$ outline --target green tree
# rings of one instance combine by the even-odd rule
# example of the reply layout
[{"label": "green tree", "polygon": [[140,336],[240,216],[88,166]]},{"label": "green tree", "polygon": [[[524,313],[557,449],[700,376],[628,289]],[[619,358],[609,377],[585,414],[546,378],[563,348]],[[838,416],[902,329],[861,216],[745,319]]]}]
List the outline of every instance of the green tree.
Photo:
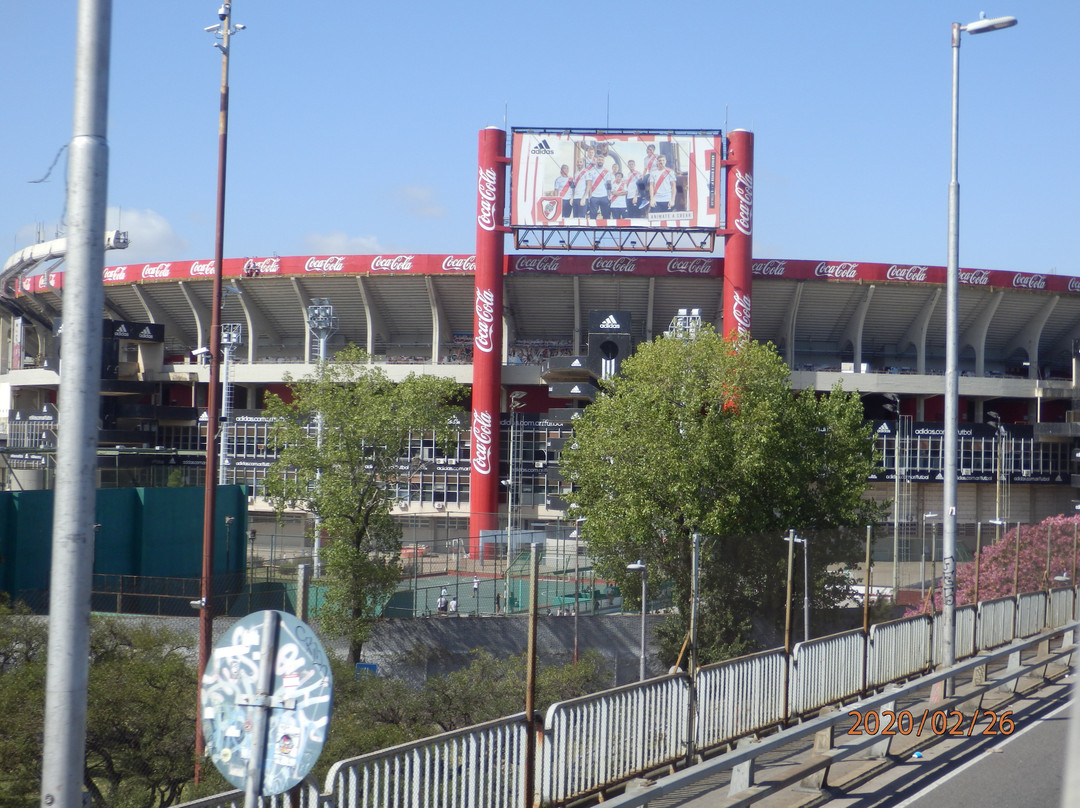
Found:
[{"label": "green tree", "polygon": [[400,579],[400,528],[391,517],[397,479],[408,478],[413,470],[405,461],[410,434],[433,432],[447,437],[461,387],[447,378],[411,374],[402,381],[392,381],[382,369],[368,363],[366,353],[351,345],[329,362],[321,363],[313,376],[291,384],[292,400],[268,396],[267,414],[276,419],[275,437],[280,455],[266,478],[267,493],[281,515],[285,508],[303,507],[317,517],[328,544],[321,555],[327,598],[319,619],[325,632],[348,639],[351,663],[357,661],[372,622]]},{"label": "green tree", "polygon": [[811,537],[812,593],[816,606],[832,605],[842,588],[827,564],[859,562],[863,545],[862,532],[842,529],[876,522],[880,508],[863,497],[874,463],[872,434],[864,419],[859,397],[836,388],[829,395],[798,394],[790,387],[789,370],[772,346],[723,338],[707,326],[693,337],[665,336],[641,347],[623,364],[621,375],[603,383],[603,395],[576,420],[574,441],[562,454],[561,465],[574,484],[574,514],[587,519],[583,530],[601,574],[616,579],[632,604],[639,595],[638,573],[627,573],[627,563],[645,560],[652,587],[671,582],[680,619],[669,621],[662,637],[664,661],[673,661],[685,637],[689,619],[693,534],[700,534],[699,660],[706,661],[741,654],[751,647],[751,618],[761,615],[776,624],[783,612],[788,551],[782,536],[791,528]]},{"label": "green tree", "polygon": [[[107,619],[93,619],[91,626],[84,785],[96,805],[105,808],[155,808],[176,803],[194,774],[193,744],[195,711],[196,673],[190,660],[193,640],[164,629]],[[40,789],[47,624],[39,617],[4,610],[0,615],[0,710],[5,718],[0,738],[0,806],[30,806],[38,804]]]},{"label": "green tree", "polygon": [[[1080,560],[1080,516],[1060,514],[1048,517],[1038,524],[1006,527],[998,543],[993,542],[993,532],[980,550],[978,599],[982,601],[1074,585],[1075,576]],[[975,560],[957,565],[956,582],[956,606],[975,604]],[[933,591],[933,609],[939,613],[944,606],[940,583]],[[930,612],[931,606],[928,596],[919,606],[908,610],[908,615]]]}]

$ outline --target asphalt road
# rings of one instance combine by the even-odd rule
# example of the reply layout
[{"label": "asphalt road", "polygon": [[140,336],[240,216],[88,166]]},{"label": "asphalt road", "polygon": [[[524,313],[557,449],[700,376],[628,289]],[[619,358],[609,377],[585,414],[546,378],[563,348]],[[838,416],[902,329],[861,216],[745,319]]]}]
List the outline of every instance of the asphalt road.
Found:
[{"label": "asphalt road", "polygon": [[946,740],[922,751],[921,756],[907,755],[901,762],[869,781],[834,794],[832,799],[814,804],[838,808],[968,808],[972,806],[1015,806],[1025,808],[1057,808],[1061,803],[1062,782],[1066,764],[1067,734],[1074,676],[1069,676],[1061,683],[1041,691],[1038,700],[1025,699],[1008,707],[1014,711],[1015,726],[1011,734],[992,737],[962,737]]}]

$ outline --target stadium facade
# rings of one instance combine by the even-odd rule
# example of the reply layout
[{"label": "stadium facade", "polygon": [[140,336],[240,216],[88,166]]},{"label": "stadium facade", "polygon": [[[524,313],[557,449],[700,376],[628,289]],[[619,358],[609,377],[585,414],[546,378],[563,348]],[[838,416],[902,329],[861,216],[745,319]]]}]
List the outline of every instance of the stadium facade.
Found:
[{"label": "stadium facade", "polygon": [[[409,373],[435,373],[472,385],[476,262],[473,255],[243,257],[224,261],[223,322],[230,331],[224,481],[249,485],[253,512],[268,511],[261,484],[274,458],[262,410],[267,392],[285,393],[287,380],[308,374],[319,355],[355,342],[394,379]],[[497,525],[531,530],[564,522],[570,486],[559,474],[559,450],[572,432],[573,413],[595,396],[596,382],[638,344],[658,337],[678,318],[699,319],[724,332],[724,259],[697,255],[520,253],[504,258],[499,443],[501,492]],[[775,344],[789,365],[794,388],[827,392],[837,384],[859,392],[877,433],[883,466],[869,483],[870,497],[895,500],[891,511],[905,536],[915,536],[941,509],[945,328],[945,271],[943,267],[809,260],[754,259],[751,338]],[[1076,279],[1021,272],[963,268],[960,279],[958,532],[969,537],[979,521],[1029,522],[1072,509],[1080,478],[1077,344],[1080,339],[1080,284]],[[200,362],[209,340],[214,261],[166,261],[106,267],[99,475],[101,486],[203,484],[208,367]],[[64,296],[63,245],[45,244],[12,255],[0,277],[0,416],[7,416],[1,468],[5,490],[52,487]],[[407,540],[438,543],[469,536],[471,443],[465,429],[455,449],[443,454],[426,435],[417,435],[410,446],[409,473],[397,490],[396,516],[405,524]]]}]

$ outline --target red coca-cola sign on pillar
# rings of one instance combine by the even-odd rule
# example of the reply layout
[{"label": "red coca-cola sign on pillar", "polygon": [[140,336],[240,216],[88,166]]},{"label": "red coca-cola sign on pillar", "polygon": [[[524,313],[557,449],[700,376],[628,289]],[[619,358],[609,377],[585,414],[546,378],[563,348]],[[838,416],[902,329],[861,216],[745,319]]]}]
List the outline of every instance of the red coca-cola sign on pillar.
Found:
[{"label": "red coca-cola sign on pillar", "polygon": [[728,159],[730,163],[727,176],[726,235],[724,265],[723,333],[729,336],[749,335],[751,324],[751,292],[753,213],[753,133],[743,130],[735,130],[728,134]]},{"label": "red coca-cola sign on pillar", "polygon": [[506,132],[495,127],[480,131],[477,182],[477,230],[475,268],[471,441],[469,553],[474,558],[480,551],[480,530],[498,530],[500,390],[501,386],[503,289],[502,284],[505,182],[505,154]]}]

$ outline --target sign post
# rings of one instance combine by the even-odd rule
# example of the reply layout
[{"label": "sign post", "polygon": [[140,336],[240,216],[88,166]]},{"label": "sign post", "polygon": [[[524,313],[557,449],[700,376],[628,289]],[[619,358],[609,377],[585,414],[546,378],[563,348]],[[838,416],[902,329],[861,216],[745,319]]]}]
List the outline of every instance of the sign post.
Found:
[{"label": "sign post", "polygon": [[201,718],[206,749],[216,767],[233,786],[244,789],[247,808],[256,806],[258,797],[280,794],[302,782],[321,754],[329,725],[332,700],[332,679],[327,654],[312,629],[288,613],[269,610],[248,615],[233,626],[213,650],[201,683]]}]

